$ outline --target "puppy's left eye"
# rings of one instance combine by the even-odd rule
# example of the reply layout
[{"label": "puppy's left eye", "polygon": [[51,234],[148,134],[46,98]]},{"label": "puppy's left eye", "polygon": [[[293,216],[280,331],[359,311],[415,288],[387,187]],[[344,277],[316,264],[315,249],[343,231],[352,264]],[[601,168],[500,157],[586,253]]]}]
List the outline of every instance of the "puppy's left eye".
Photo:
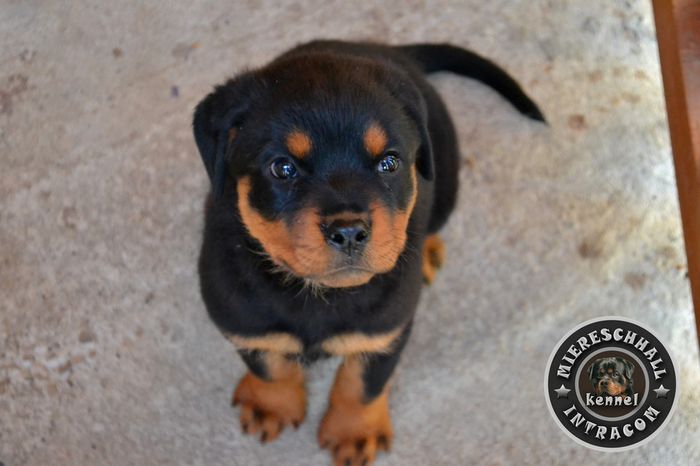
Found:
[{"label": "puppy's left eye", "polygon": [[617,372],[615,372],[614,375],[614,377],[618,377],[620,374]]},{"label": "puppy's left eye", "polygon": [[376,170],[381,173],[389,173],[394,172],[398,169],[400,164],[399,159],[396,153],[392,152],[387,152],[383,158],[378,162],[376,166]]},{"label": "puppy's left eye", "polygon": [[274,177],[284,180],[294,178],[298,175],[298,171],[296,167],[292,161],[286,158],[278,158],[273,161],[270,166],[270,170]]}]

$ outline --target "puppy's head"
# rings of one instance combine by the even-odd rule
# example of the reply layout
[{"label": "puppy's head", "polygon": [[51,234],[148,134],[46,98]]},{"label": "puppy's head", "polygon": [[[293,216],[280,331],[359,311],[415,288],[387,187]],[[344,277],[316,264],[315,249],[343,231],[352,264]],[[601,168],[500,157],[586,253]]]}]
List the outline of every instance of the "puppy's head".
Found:
[{"label": "puppy's head", "polygon": [[589,368],[589,377],[596,395],[603,395],[620,396],[630,394],[633,383],[632,373],[633,375],[634,365],[625,359],[620,357],[610,357],[595,360]]},{"label": "puppy's head", "polygon": [[329,287],[361,286],[375,275],[392,270],[405,247],[409,220],[416,201],[419,176],[432,180],[433,165],[424,100],[416,87],[399,68],[361,59],[318,54],[279,59],[261,70],[244,74],[219,87],[199,104],[195,112],[194,127],[196,141],[211,181],[214,197],[235,196],[240,217],[250,236],[256,240],[278,269],[313,284]]}]

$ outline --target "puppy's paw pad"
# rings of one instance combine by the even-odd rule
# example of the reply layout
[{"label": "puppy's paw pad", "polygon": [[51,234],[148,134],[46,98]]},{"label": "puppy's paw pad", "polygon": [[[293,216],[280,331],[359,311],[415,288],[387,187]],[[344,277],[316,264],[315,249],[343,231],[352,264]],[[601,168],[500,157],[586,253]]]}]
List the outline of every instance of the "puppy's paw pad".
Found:
[{"label": "puppy's paw pad", "polygon": [[240,419],[241,427],[244,433],[254,435],[259,435],[262,444],[276,439],[287,425],[291,425],[296,429],[304,421],[306,410],[306,395],[303,383],[295,380],[274,381],[267,382],[249,373],[241,379],[233,395],[232,405],[240,407]]},{"label": "puppy's paw pad", "polygon": [[437,273],[437,270],[441,268],[444,263],[446,252],[444,243],[440,236],[436,234],[432,234],[425,238],[423,247],[422,268],[424,281],[429,284],[432,283]]},{"label": "puppy's paw pad", "polygon": [[324,448],[327,448],[331,453],[333,457],[333,464],[337,466],[354,465],[368,466],[374,463],[375,458],[378,451],[389,451],[391,439],[391,432],[352,436],[345,438],[332,440],[326,440]]},{"label": "puppy's paw pad", "polygon": [[334,466],[368,466],[373,464],[378,451],[389,451],[393,435],[386,400],[379,399],[369,405],[359,405],[331,406],[324,417],[319,430],[318,439],[321,448],[328,449],[332,455]]}]

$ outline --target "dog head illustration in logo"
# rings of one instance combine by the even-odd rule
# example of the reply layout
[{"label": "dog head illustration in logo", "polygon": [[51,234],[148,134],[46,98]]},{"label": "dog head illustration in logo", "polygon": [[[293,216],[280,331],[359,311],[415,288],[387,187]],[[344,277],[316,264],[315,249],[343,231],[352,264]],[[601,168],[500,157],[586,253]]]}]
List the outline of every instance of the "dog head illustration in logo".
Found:
[{"label": "dog head illustration in logo", "polygon": [[591,365],[589,369],[589,378],[596,395],[627,396],[633,396],[634,392],[632,388],[633,384],[633,380],[632,376],[634,369],[634,365],[625,359],[620,357],[609,357],[595,360]]}]

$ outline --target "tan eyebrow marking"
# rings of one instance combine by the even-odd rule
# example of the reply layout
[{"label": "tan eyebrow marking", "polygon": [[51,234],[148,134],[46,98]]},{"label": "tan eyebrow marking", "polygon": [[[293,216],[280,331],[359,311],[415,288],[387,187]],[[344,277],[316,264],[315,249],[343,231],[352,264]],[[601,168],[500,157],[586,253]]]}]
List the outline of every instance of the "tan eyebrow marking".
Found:
[{"label": "tan eyebrow marking", "polygon": [[378,157],[384,153],[388,142],[388,138],[384,129],[376,122],[372,122],[365,131],[363,139],[366,150],[374,157]]},{"label": "tan eyebrow marking", "polygon": [[302,159],[308,155],[312,148],[312,142],[310,137],[303,131],[296,129],[287,134],[286,141],[287,148],[292,155],[298,158]]}]

